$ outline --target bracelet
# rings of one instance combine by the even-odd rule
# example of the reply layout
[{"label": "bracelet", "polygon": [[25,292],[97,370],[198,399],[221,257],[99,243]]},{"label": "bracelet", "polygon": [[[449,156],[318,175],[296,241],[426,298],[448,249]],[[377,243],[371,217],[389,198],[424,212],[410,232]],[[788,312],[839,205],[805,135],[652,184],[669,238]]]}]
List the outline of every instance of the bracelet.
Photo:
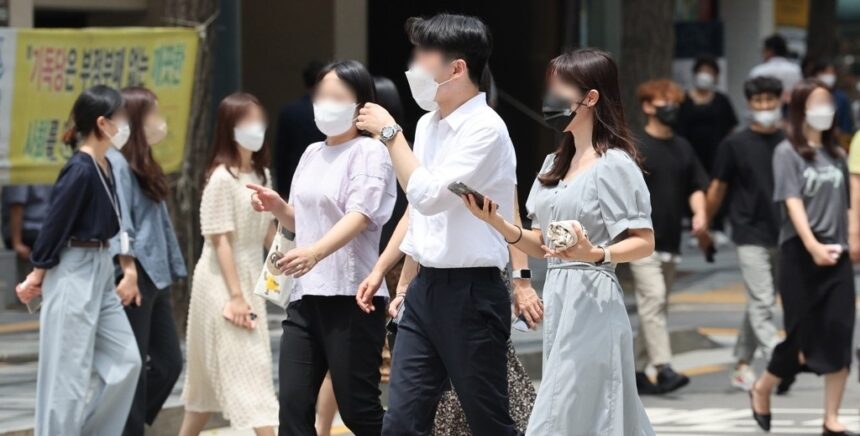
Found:
[{"label": "bracelet", "polygon": [[405,290],[404,292],[400,292],[396,293],[395,298],[397,298],[401,297],[405,298],[406,294]]},{"label": "bracelet", "polygon": [[507,239],[503,237],[508,244],[513,245],[517,243],[522,239],[523,233],[523,228],[518,225],[514,224],[515,227],[519,230],[519,234],[516,240],[512,241],[507,241]]}]

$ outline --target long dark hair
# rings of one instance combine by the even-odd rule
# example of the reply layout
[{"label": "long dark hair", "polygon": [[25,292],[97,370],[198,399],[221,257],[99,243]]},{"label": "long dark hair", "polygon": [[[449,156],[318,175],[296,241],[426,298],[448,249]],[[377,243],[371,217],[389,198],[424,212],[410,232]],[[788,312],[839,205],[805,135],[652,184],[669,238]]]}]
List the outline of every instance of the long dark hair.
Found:
[{"label": "long dark hair", "polygon": [[[813,91],[819,88],[823,89],[830,93],[829,87],[819,80],[810,77],[799,82],[792,90],[788,110],[788,129],[787,136],[794,149],[807,161],[813,160],[815,156],[815,149],[809,145],[808,141],[804,134],[806,103]],[[835,123],[827,130],[822,132],[822,147],[832,156],[837,158],[840,154],[839,147],[835,138]]]},{"label": "long dark hair", "polygon": [[113,88],[103,85],[97,85],[84,90],[75,101],[69,119],[67,128],[63,135],[63,142],[72,148],[76,148],[80,139],[94,133],[97,139],[101,139],[103,135],[97,125],[97,121],[99,117],[111,118],[123,105],[123,99],[120,93]]},{"label": "long dark hair", "polygon": [[[553,59],[547,68],[547,78],[555,74],[564,83],[577,87],[584,94],[593,89],[598,91],[599,98],[594,108],[594,125],[592,137],[593,146],[599,155],[603,155],[608,149],[618,148],[626,152],[638,163],[640,162],[638,150],[629,132],[624,116],[619,88],[617,66],[608,53],[597,49],[585,48],[567,52]],[[543,186],[555,186],[567,173],[576,150],[572,132],[564,132],[561,142],[555,153],[556,159],[549,172],[538,177]]]},{"label": "long dark hair", "polygon": [[374,76],[373,79],[376,92],[377,103],[388,111],[394,119],[401,123],[404,118],[404,110],[402,100],[399,92],[394,82],[387,77],[381,76]]},{"label": "long dark hair", "polygon": [[147,143],[145,131],[145,118],[157,103],[157,96],[151,91],[142,87],[128,87],[121,90],[130,128],[130,136],[128,141],[121,151],[128,162],[131,170],[135,176],[145,196],[157,203],[166,199],[169,193],[169,188],[167,180],[162,168],[154,158],[151,145]]},{"label": "long dark hair", "polygon": [[[234,134],[234,129],[239,121],[248,114],[254,104],[265,112],[263,107],[255,96],[242,92],[236,92],[223,99],[218,107],[212,147],[212,153],[206,174],[207,179],[218,166],[223,164],[233,177],[238,178],[238,174],[233,174],[231,168],[240,166],[240,156]],[[252,166],[255,172],[262,180],[263,184],[267,183],[265,170],[269,164],[269,150],[268,143],[264,142],[262,148],[252,154]]]}]

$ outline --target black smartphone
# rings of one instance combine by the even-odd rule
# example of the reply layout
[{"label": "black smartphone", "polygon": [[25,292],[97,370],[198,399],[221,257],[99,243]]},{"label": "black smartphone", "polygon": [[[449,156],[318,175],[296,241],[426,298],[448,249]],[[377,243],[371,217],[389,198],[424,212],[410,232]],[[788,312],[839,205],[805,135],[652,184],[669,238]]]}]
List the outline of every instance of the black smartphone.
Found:
[{"label": "black smartphone", "polygon": [[463,183],[464,182],[457,181],[449,184],[448,189],[455,194],[459,196],[464,196],[470,194],[474,196],[476,201],[477,205],[482,207],[484,203],[484,196],[480,193]]}]

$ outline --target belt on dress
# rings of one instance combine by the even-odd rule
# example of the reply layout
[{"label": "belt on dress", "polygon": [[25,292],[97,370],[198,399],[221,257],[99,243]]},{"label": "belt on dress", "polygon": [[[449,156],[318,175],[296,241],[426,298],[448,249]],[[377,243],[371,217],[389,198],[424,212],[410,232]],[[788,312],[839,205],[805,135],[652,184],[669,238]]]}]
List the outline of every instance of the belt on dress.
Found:
[{"label": "belt on dress", "polygon": [[105,249],[109,248],[110,244],[109,241],[91,240],[85,241],[70,239],[67,244],[69,247],[82,248]]},{"label": "belt on dress", "polygon": [[616,265],[611,263],[598,265],[593,263],[575,261],[553,260],[547,261],[547,269],[576,269],[599,270],[614,273]]},{"label": "belt on dress", "polygon": [[615,264],[606,264],[598,265],[586,262],[570,261],[549,261],[547,264],[547,270],[559,269],[586,270],[595,271],[606,275],[616,282],[620,289],[620,283],[615,272]]}]

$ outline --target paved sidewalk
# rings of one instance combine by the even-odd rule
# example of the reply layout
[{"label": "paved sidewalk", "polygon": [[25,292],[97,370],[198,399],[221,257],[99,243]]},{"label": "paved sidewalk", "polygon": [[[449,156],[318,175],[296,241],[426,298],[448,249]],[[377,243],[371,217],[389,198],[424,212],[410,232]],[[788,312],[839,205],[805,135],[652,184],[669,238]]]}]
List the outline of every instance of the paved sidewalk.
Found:
[{"label": "paved sidewalk", "polygon": [[[661,434],[711,435],[753,431],[745,417],[748,413],[745,395],[728,389],[728,375],[732,367],[731,349],[743,314],[745,292],[741,283],[734,248],[723,248],[717,255],[717,264],[706,264],[702,256],[694,252],[685,255],[679,267],[679,274],[674,293],[670,297],[670,324],[675,367],[693,377],[693,383],[676,395],[665,397],[644,397],[643,401]],[[32,426],[38,344],[37,317],[24,312],[0,311],[0,435],[30,435]],[[821,381],[813,376],[802,376],[791,397],[774,399],[774,406],[787,409],[776,409],[775,434],[810,433],[820,417]],[[541,332],[514,332],[513,339],[517,350],[533,378],[540,379]],[[182,407],[179,396],[184,378],[184,373],[150,434],[162,435],[175,434],[182,415]],[[269,324],[272,338],[273,356],[277,359],[281,331],[278,325],[283,316],[281,309],[274,308],[270,311]],[[207,435],[244,435],[253,433],[231,431],[222,419],[214,417]],[[856,376],[852,374],[846,395],[845,407],[854,408],[860,401],[860,396]],[[638,326],[633,295],[629,291],[626,296],[634,332]],[[700,426],[689,416],[708,416],[710,421],[721,421],[723,425]],[[338,420],[333,434],[350,434]],[[277,364],[273,368],[273,381],[277,387]],[[860,422],[855,409],[850,419]],[[781,323],[780,311],[776,322]]]}]

